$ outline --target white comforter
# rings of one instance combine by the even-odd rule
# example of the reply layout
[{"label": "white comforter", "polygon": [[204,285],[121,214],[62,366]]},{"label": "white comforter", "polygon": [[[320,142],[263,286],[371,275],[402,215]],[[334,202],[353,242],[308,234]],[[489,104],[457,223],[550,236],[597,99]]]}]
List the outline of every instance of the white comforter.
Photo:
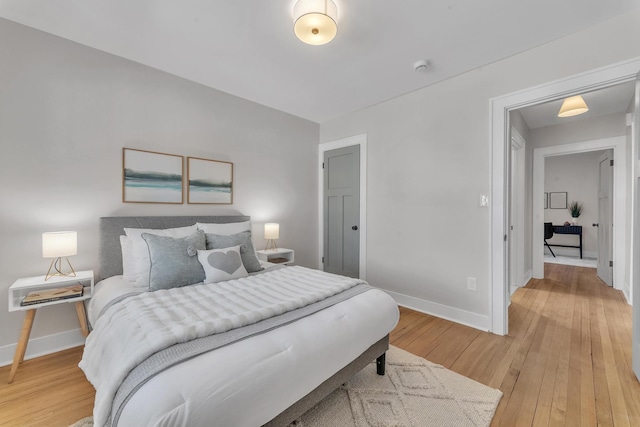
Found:
[{"label": "white comforter", "polygon": [[359,280],[299,267],[290,267],[259,275],[213,285],[200,285],[146,293],[129,298],[124,302],[110,307],[97,321],[94,329],[87,339],[83,358],[79,365],[96,389],[96,399],[94,409],[94,424],[101,427],[106,423],[116,391],[131,369],[156,352],[175,344],[248,325],[321,300],[364,282]]}]

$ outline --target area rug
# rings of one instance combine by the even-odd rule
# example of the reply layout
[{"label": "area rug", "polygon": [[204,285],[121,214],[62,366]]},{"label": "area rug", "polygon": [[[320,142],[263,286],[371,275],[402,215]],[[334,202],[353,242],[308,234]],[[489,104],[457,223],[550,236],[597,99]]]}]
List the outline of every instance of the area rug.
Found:
[{"label": "area rug", "polygon": [[[392,346],[387,353],[386,375],[380,376],[376,374],[375,362],[366,367],[351,380],[335,391],[293,423],[289,427],[379,427],[392,426],[397,427],[440,426],[470,427],[489,426],[503,392],[488,387],[424,359]],[[70,427],[92,427],[92,421],[90,417],[76,422]]]}]

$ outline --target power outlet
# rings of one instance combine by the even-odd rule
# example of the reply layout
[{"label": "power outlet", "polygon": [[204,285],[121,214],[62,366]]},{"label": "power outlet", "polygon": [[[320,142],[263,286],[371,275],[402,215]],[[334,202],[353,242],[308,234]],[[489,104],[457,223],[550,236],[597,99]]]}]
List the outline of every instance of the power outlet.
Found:
[{"label": "power outlet", "polygon": [[467,289],[470,291],[476,291],[477,289],[476,282],[476,278],[474,277],[467,277]]}]

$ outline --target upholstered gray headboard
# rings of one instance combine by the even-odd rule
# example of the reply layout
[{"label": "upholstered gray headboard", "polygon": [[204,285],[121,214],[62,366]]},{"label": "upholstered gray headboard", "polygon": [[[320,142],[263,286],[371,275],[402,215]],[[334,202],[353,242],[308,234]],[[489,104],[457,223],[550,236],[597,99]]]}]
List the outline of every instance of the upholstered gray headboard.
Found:
[{"label": "upholstered gray headboard", "polygon": [[249,220],[249,216],[236,215],[234,216],[150,216],[128,217],[106,217],[100,218],[100,241],[99,254],[100,264],[97,276],[97,280],[101,280],[116,275],[122,275],[122,257],[120,241],[120,235],[124,235],[124,228],[143,228],[158,229],[180,227],[192,225],[197,222],[206,223],[228,223],[241,222]]}]

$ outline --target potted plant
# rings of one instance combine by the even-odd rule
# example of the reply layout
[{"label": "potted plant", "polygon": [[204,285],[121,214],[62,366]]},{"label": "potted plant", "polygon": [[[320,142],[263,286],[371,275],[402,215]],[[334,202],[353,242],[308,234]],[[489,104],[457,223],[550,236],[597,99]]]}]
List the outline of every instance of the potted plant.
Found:
[{"label": "potted plant", "polygon": [[568,208],[572,218],[572,224],[575,225],[577,224],[577,218],[581,215],[583,208],[583,204],[575,201],[571,201]]}]

